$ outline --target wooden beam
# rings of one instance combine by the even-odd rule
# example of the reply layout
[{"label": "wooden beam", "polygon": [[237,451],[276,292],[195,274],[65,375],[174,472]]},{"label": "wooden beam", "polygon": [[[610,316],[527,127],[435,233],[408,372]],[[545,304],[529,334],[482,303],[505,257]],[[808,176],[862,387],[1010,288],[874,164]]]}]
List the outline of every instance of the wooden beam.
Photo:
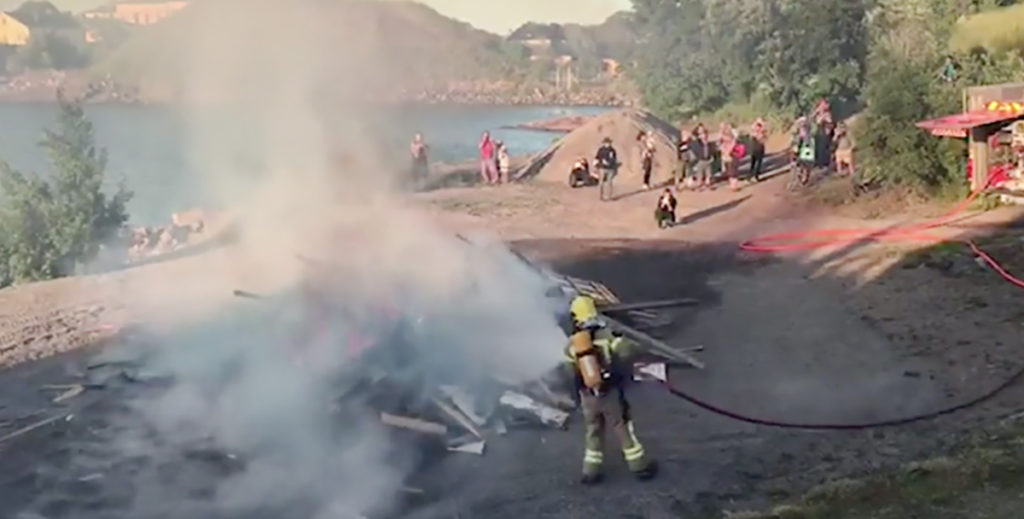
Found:
[{"label": "wooden beam", "polygon": [[432,402],[456,423],[471,433],[479,439],[483,439],[483,436],[481,432],[473,423],[473,422],[460,411],[454,407],[449,405],[442,400],[436,397],[431,397]]},{"label": "wooden beam", "polygon": [[646,345],[652,350],[657,353],[667,356],[701,370],[705,369],[705,365],[700,361],[694,357],[672,347],[666,343],[636,329],[628,326],[612,318],[605,316],[604,320],[608,322],[612,328],[620,331],[624,334],[641,343]]},{"label": "wooden beam", "polygon": [[691,298],[679,298],[674,299],[628,303],[620,303],[603,306],[598,309],[602,312],[621,312],[635,310],[642,310],[685,306],[693,306],[699,304],[699,300]]},{"label": "wooden beam", "polygon": [[389,414],[381,411],[380,416],[381,422],[387,425],[406,429],[433,435],[443,436],[447,434],[447,427],[443,425],[418,419]]},{"label": "wooden beam", "polygon": [[62,414],[53,416],[26,426],[1,437],[0,438],[0,443],[2,443],[16,438],[37,429],[58,421],[69,417],[69,414]]}]

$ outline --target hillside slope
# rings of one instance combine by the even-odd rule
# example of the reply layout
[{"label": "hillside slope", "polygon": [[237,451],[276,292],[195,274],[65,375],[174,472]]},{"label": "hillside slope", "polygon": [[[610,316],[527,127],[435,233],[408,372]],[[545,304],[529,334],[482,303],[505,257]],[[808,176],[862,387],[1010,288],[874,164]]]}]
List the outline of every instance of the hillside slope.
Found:
[{"label": "hillside slope", "polygon": [[315,0],[297,0],[284,11],[277,4],[260,1],[207,0],[195,3],[161,23],[140,29],[137,35],[93,68],[95,74],[111,76],[120,81],[180,87],[182,82],[202,73],[196,65],[212,54],[234,54],[248,61],[268,58],[322,63],[335,56],[338,67],[373,67],[374,72],[388,71],[387,86],[394,88],[421,88],[441,81],[498,78],[511,65],[511,53],[502,52],[505,44],[500,37],[446,17],[426,6],[412,2],[381,2],[366,0],[353,0],[342,2],[319,2]]}]

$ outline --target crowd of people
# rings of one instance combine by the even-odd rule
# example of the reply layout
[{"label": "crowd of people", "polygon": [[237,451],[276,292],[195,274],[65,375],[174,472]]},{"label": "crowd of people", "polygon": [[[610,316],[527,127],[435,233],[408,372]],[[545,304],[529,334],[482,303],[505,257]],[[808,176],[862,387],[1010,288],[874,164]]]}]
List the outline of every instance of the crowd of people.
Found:
[{"label": "crowd of people", "polygon": [[[676,150],[676,166],[672,182],[675,192],[713,190],[717,181],[726,180],[733,191],[741,189],[740,162],[749,158],[746,180],[759,183],[764,177],[768,129],[764,119],[758,118],[746,133],[740,133],[728,122],[722,123],[714,139],[702,122],[689,129],[681,128]],[[852,140],[844,123],[834,124],[829,103],[823,98],[814,108],[811,114],[797,119],[792,130],[790,165],[797,183],[807,184],[811,171],[822,168],[846,175],[855,174]],[[614,199],[613,184],[621,164],[611,139],[604,138],[594,157],[592,166],[583,155],[575,161],[569,173],[569,187],[598,186],[602,202]],[[650,190],[654,160],[657,150],[655,134],[642,130],[637,136],[643,190]],[[656,223],[663,228],[674,224],[677,201],[670,186],[659,197],[655,211]]]},{"label": "crowd of people", "polygon": [[[674,160],[676,165],[670,185],[660,196],[655,211],[655,218],[659,227],[674,226],[677,201],[673,192],[714,190],[718,181],[725,180],[733,191],[741,190],[740,163],[749,158],[745,179],[751,182],[760,182],[764,178],[768,129],[764,119],[757,118],[747,132],[740,132],[730,123],[723,121],[714,137],[702,122],[690,128],[681,127]],[[791,130],[790,165],[795,183],[803,185],[809,182],[810,173],[818,168],[833,169],[841,175],[855,174],[853,143],[844,122],[834,123],[829,103],[823,98],[814,107],[810,115],[797,118]],[[573,188],[598,186],[600,201],[613,201],[615,179],[622,165],[619,154],[611,138],[604,137],[592,160],[582,155],[572,164],[568,177],[568,185]],[[484,131],[478,143],[480,181],[488,186],[510,182],[510,156],[507,146]],[[650,131],[640,131],[635,138],[642,176],[642,191],[652,190],[652,175],[658,150],[656,133]],[[421,134],[416,134],[410,146],[412,162],[412,178],[415,185],[422,186],[428,174],[428,148]]]},{"label": "crowd of people", "polygon": [[[507,145],[502,141],[493,139],[489,132],[484,131],[478,143],[478,149],[481,181],[485,184],[491,185],[506,184],[510,181],[511,165],[511,157]],[[416,133],[410,145],[411,163],[411,178],[414,186],[418,189],[425,185],[429,172],[428,147],[421,133]]]}]

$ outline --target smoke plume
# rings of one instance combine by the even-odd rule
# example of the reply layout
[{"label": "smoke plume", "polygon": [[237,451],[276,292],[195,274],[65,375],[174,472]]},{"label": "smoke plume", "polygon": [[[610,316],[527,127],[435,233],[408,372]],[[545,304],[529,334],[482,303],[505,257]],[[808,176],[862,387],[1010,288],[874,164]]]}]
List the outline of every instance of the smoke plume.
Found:
[{"label": "smoke plume", "polygon": [[[172,485],[157,470],[140,472],[132,517],[157,517],[172,512],[189,517],[357,517],[390,501],[414,461],[395,454],[369,412],[340,418],[332,407],[332,397],[356,368],[346,355],[356,332],[386,343],[384,311],[396,311],[405,323],[413,364],[402,368],[422,384],[444,381],[470,386],[496,375],[507,381],[530,380],[556,365],[564,338],[544,297],[545,281],[517,261],[499,243],[470,244],[431,224],[400,187],[407,150],[383,149],[368,130],[376,118],[371,94],[405,81],[390,34],[377,34],[371,3],[316,0],[205,0],[181,13],[189,32],[175,42],[182,57],[184,109],[190,121],[189,157],[207,171],[202,188],[239,220],[241,243],[193,262],[191,270],[154,286],[136,287],[135,301],[147,308],[163,335],[145,366],[173,378],[170,390],[134,403],[146,425],[127,427],[117,441],[123,455],[170,456],[188,446],[209,445],[238,459],[238,466],[214,477],[180,473]],[[259,301],[230,298],[232,287],[262,292],[269,297]],[[231,135],[217,133],[220,123],[230,121]]]}]

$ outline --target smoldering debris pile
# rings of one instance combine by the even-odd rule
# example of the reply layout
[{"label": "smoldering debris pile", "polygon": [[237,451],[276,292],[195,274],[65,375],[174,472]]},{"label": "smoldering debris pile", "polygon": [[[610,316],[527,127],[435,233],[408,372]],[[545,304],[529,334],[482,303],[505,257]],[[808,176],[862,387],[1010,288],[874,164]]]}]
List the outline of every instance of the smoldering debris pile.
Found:
[{"label": "smoldering debris pile", "polygon": [[[397,364],[387,365],[376,359],[367,361],[359,368],[364,375],[351,380],[349,388],[338,397],[338,405],[346,407],[357,401],[360,408],[371,408],[382,425],[422,435],[424,440],[448,451],[484,455],[488,441],[513,429],[538,427],[565,429],[575,404],[569,393],[546,380],[537,380],[524,384],[512,385],[493,379],[476,380],[472,386],[441,383],[428,385],[422,380],[410,380],[403,367]],[[394,344],[381,344],[375,348],[392,348]]]},{"label": "smoldering debris pile", "polygon": [[[407,334],[421,324],[421,320],[364,350],[357,365],[348,370],[346,386],[339,395],[339,402],[356,400],[373,409],[383,425],[422,435],[448,451],[484,455],[488,441],[517,428],[567,428],[570,415],[577,406],[571,381],[563,366],[556,366],[540,377],[517,384],[499,370],[451,369],[447,376],[437,377],[438,370],[428,368],[430,374],[420,371],[431,362],[423,357],[422,342]],[[703,369],[703,364],[685,351],[673,348],[635,327],[627,325],[612,316],[622,315],[642,328],[656,328],[670,323],[655,308],[692,305],[698,302],[689,298],[664,301],[624,304],[605,286],[597,282],[559,275],[538,266],[515,252],[513,260],[535,272],[549,284],[546,296],[551,308],[566,312],[571,298],[582,293],[596,299],[605,315],[605,321],[614,329],[640,343],[652,358],[679,365]],[[444,352],[433,348],[429,355],[441,355],[435,361],[445,362]],[[551,315],[556,320],[566,319],[568,315]],[[552,344],[551,348],[560,349],[562,344]]]}]

